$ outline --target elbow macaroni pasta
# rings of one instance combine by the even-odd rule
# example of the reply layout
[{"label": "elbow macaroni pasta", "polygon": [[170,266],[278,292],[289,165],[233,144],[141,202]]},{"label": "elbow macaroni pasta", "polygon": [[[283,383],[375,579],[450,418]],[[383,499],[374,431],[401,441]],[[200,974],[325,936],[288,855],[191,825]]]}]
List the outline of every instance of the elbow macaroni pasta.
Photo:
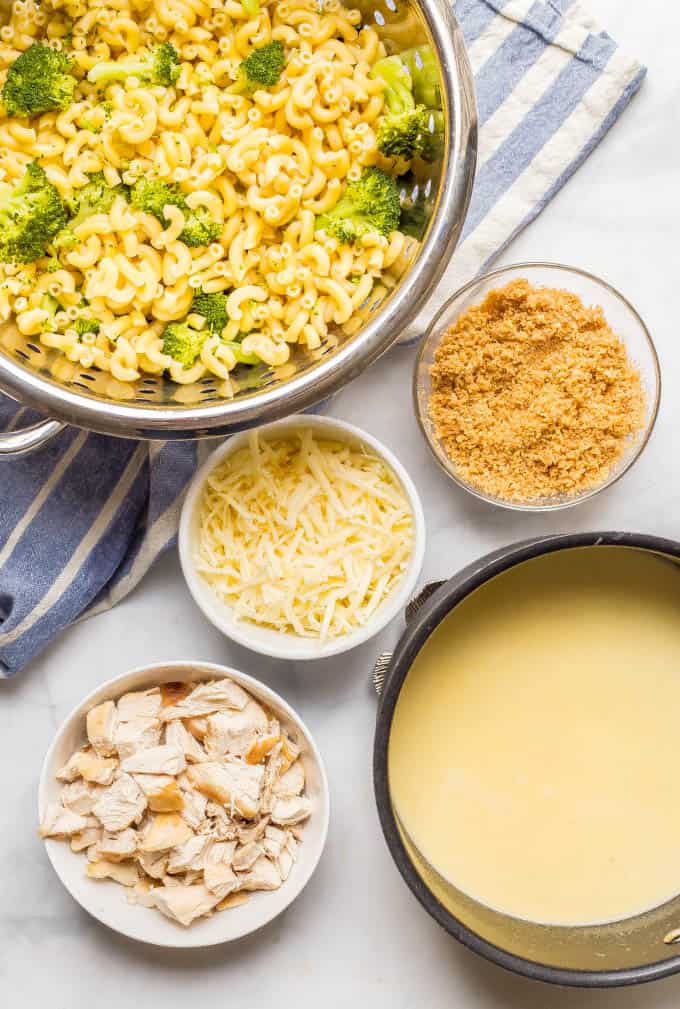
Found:
[{"label": "elbow macaroni pasta", "polygon": [[[179,207],[165,207],[166,226],[117,197],[109,212],[93,214],[76,228],[76,246],[26,265],[0,264],[0,316],[15,317],[19,331],[62,353],[69,362],[100,369],[122,384],[165,372],[183,386],[210,374],[225,382],[238,363],[227,341],[242,340],[243,351],[274,367],[286,363],[294,344],[316,350],[337,329],[354,332],[353,318],[379,282],[392,287],[386,273],[402,260],[408,239],[399,232],[344,246],[314,229],[314,216],[335,206],[347,181],[378,160],[375,126],[383,107],[382,85],[369,77],[369,70],[386,52],[375,30],[361,25],[360,11],[344,8],[335,0],[264,0],[259,15],[250,18],[237,0],[85,0],[15,0],[10,23],[0,33],[0,85],[10,64],[36,40],[70,53],[79,82],[71,107],[22,120],[0,116],[0,186],[16,184],[30,161],[37,158],[64,199],[88,182],[90,173],[103,171],[109,186],[151,176],[180,185],[190,208],[204,208],[223,228],[219,239],[208,247],[190,248],[180,240],[185,218]],[[162,351],[165,324],[186,318],[197,290],[227,293],[229,321],[224,334],[207,338],[194,365],[185,368]],[[164,40],[178,51],[182,69],[174,87],[144,86],[135,78],[106,86],[104,94],[86,80],[87,71],[101,61],[144,55]],[[274,39],[285,44],[287,62],[278,84],[246,96],[229,90],[251,48]],[[100,332],[79,334],[74,325],[81,316],[98,320]],[[40,307],[46,293],[56,299],[60,309],[52,317]]]}]

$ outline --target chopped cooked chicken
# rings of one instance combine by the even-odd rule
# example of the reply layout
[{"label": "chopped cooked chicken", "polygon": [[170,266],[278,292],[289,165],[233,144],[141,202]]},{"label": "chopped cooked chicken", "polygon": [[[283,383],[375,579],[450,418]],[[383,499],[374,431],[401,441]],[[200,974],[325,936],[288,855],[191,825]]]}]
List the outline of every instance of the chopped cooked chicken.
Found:
[{"label": "chopped cooked chicken", "polygon": [[182,721],[178,719],[167,724],[165,738],[166,744],[173,745],[183,753],[187,761],[191,763],[200,763],[208,760],[208,757],[200,742],[186,729]]},{"label": "chopped cooked chicken", "polygon": [[235,842],[213,842],[209,848],[204,859],[204,880],[206,887],[222,899],[239,885],[239,881],[231,866],[232,861],[236,846]]},{"label": "chopped cooked chicken", "polygon": [[278,868],[262,854],[247,873],[239,875],[239,889],[248,891],[263,890],[274,890],[279,888],[282,882]]},{"label": "chopped cooked chicken", "polygon": [[261,799],[261,812],[270,814],[274,799],[274,786],[276,782],[289,768],[291,764],[288,759],[288,755],[284,751],[284,744],[288,741],[283,737],[272,749],[266,763]]},{"label": "chopped cooked chicken", "polygon": [[258,764],[262,762],[280,741],[281,735],[270,733],[258,737],[252,741],[245,754],[246,762],[250,764]]},{"label": "chopped cooked chicken", "polygon": [[271,860],[276,861],[284,847],[289,836],[288,832],[280,828],[268,825],[265,830],[262,845],[265,853]]},{"label": "chopped cooked chicken", "polygon": [[189,926],[193,920],[207,914],[215,908],[220,898],[209,890],[202,884],[196,884],[192,886],[166,886],[154,888],[151,892],[155,905],[163,914],[185,926]]},{"label": "chopped cooked chicken", "polygon": [[100,856],[98,847],[97,843],[96,843],[87,848],[86,855],[89,862],[96,862],[100,860]]},{"label": "chopped cooked chicken", "polygon": [[129,903],[138,905],[149,908],[155,908],[155,903],[151,895],[153,887],[152,881],[142,877],[133,887],[129,889],[127,897]]},{"label": "chopped cooked chicken", "polygon": [[[221,804],[208,799],[206,807],[206,815],[207,819],[201,827],[201,832],[207,832],[219,841],[231,841],[237,838],[238,828],[235,821],[227,810]],[[195,792],[192,794],[201,794]]]},{"label": "chopped cooked chicken", "polygon": [[239,848],[235,853],[232,860],[232,865],[235,871],[240,872],[244,872],[252,868],[255,863],[263,853],[263,847],[258,841],[254,841]]},{"label": "chopped cooked chicken", "polygon": [[305,774],[302,762],[299,759],[273,783],[272,790],[274,795],[280,797],[288,797],[299,796],[303,792],[305,784]]},{"label": "chopped cooked chicken", "polygon": [[184,819],[178,813],[160,813],[155,815],[144,834],[139,847],[142,852],[152,852],[167,851],[172,848],[178,847],[184,844],[193,836],[193,832]]},{"label": "chopped cooked chicken", "polygon": [[72,850],[77,853],[93,846],[96,846],[103,834],[103,830],[100,825],[96,827],[87,827],[81,832],[72,836],[70,845]]},{"label": "chopped cooked chicken", "polygon": [[91,784],[81,778],[65,785],[61,794],[61,800],[64,807],[75,813],[87,816],[91,813],[103,790],[103,786]]},{"label": "chopped cooked chicken", "polygon": [[113,779],[119,762],[115,759],[99,757],[88,747],[75,752],[64,766],[56,772],[56,779],[67,782],[74,782],[79,776],[89,782],[104,785],[109,785]]},{"label": "chopped cooked chicken", "polygon": [[104,791],[93,809],[93,813],[100,821],[106,830],[111,833],[123,830],[133,823],[139,823],[147,807],[147,799],[135,781],[129,774],[121,773],[114,783]]},{"label": "chopped cooked chicken", "polygon": [[160,684],[161,704],[163,708],[171,706],[184,700],[192,692],[193,684],[176,681]]},{"label": "chopped cooked chicken", "polygon": [[247,765],[226,757],[223,763],[213,762],[191,765],[188,772],[190,779],[198,790],[228,807],[237,811],[246,819],[253,819],[259,811],[260,790],[265,770],[260,766]]},{"label": "chopped cooked chicken", "polygon": [[140,718],[157,718],[161,709],[162,700],[159,688],[154,688],[144,691],[127,693],[120,698],[117,703],[118,718],[121,722],[134,720]]},{"label": "chopped cooked chicken", "polygon": [[207,718],[203,717],[192,718],[184,719],[182,723],[193,736],[199,741],[203,741],[208,727]]},{"label": "chopped cooked chicken", "polygon": [[166,873],[169,857],[167,852],[143,852],[139,851],[137,857],[139,864],[145,873],[149,876],[155,879],[162,879]]},{"label": "chopped cooked chicken", "polygon": [[138,839],[137,832],[131,828],[127,828],[117,833],[109,833],[105,832],[97,844],[98,853],[103,859],[113,862],[119,862],[133,857],[137,851]]},{"label": "chopped cooked chicken", "polygon": [[283,881],[287,880],[289,876],[297,856],[297,843],[290,833],[288,833],[286,843],[277,860],[277,865]]},{"label": "chopped cooked chicken", "polygon": [[197,835],[171,850],[167,870],[167,874],[174,874],[191,870],[202,871],[206,852],[211,843],[210,837]]},{"label": "chopped cooked chicken", "polygon": [[300,756],[300,748],[288,737],[284,735],[282,738],[282,742],[280,754],[280,761],[279,776],[285,772]]},{"label": "chopped cooked chicken", "polygon": [[281,826],[285,826],[297,824],[308,818],[312,810],[312,804],[310,800],[303,796],[295,796],[293,797],[287,797],[277,798],[274,802],[271,814],[271,819],[274,824]]},{"label": "chopped cooked chicken", "polygon": [[98,755],[104,757],[112,756],[116,752],[114,737],[118,719],[115,702],[109,700],[97,705],[88,712],[86,718],[86,728],[88,740]]},{"label": "chopped cooked chicken", "polygon": [[86,869],[86,873],[89,878],[98,880],[111,879],[120,884],[127,887],[131,887],[136,885],[139,879],[139,875],[137,867],[135,863],[131,861],[127,862],[109,862],[105,860],[101,860],[88,863]]},{"label": "chopped cooked chicken", "polygon": [[149,809],[156,812],[175,812],[183,809],[185,801],[184,796],[175,778],[171,775],[155,774],[135,774],[134,779],[142,790],[147,799]]},{"label": "chopped cooked chicken", "polygon": [[182,816],[192,829],[197,830],[205,820],[206,816],[207,798],[199,792],[193,790],[182,792],[183,799]]},{"label": "chopped cooked chicken", "polygon": [[62,806],[61,802],[53,802],[48,804],[40,826],[40,835],[45,838],[67,838],[79,833],[86,829],[88,825],[88,821],[86,817],[66,809]]},{"label": "chopped cooked chicken", "polygon": [[185,769],[186,763],[183,753],[177,747],[168,745],[160,745],[147,749],[143,749],[121,762],[121,770],[130,773],[137,773],[167,775],[177,775]]},{"label": "chopped cooked chicken", "polygon": [[257,702],[249,700],[242,710],[224,710],[211,715],[207,718],[208,726],[204,741],[206,752],[211,759],[218,759],[225,754],[244,757],[248,752],[268,730],[269,720],[264,710]]},{"label": "chopped cooked chicken", "polygon": [[225,679],[219,681],[199,684],[189,695],[186,699],[175,705],[164,709],[161,716],[163,721],[168,721],[178,718],[196,718],[226,709],[243,710],[250,699],[247,693],[239,686],[231,680]]},{"label": "chopped cooked chicken", "polygon": [[85,854],[87,875],[94,880],[112,879],[128,888],[128,902],[156,910],[185,926],[196,918],[246,902],[251,891],[277,889],[290,874],[311,804],[305,793],[305,774],[299,748],[261,704],[231,680],[194,684],[170,683],[148,690],[128,693],[116,704],[107,700],[86,713],[87,742],[56,774],[62,783],[61,802],[49,804],[40,828],[42,836],[69,839],[72,850]]},{"label": "chopped cooked chicken", "polygon": [[244,846],[262,838],[264,835],[269,822],[269,816],[264,816],[253,825],[239,827],[237,834],[240,844]]},{"label": "chopped cooked chicken", "polygon": [[219,911],[237,907],[247,903],[250,898],[250,894],[242,892],[236,892],[229,894],[219,902],[215,909]]},{"label": "chopped cooked chicken", "polygon": [[124,722],[119,722],[114,735],[114,741],[119,758],[123,760],[135,754],[140,750],[154,747],[160,744],[161,724],[159,718],[143,716]]}]

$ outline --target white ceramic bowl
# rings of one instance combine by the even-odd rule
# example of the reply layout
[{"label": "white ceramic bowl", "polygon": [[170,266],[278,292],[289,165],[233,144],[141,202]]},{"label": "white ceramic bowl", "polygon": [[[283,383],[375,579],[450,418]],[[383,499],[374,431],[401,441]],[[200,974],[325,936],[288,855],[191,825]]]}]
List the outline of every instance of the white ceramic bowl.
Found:
[{"label": "white ceramic bowl", "polygon": [[327,838],[329,818],[329,789],[322,759],[309,731],[300,718],[282,698],[262,683],[243,673],[223,666],[202,662],[177,661],[138,668],[108,681],[87,696],[69,715],[59,729],[45,757],[39,785],[39,813],[41,819],[48,802],[58,800],[63,785],[55,779],[55,772],[85,740],[85,713],[94,705],[108,699],[117,699],[124,693],[172,681],[191,682],[231,678],[270,709],[299,745],[306,775],[306,792],[314,803],[313,812],[305,827],[303,840],[298,849],[298,858],[289,877],[277,891],[253,893],[247,903],[195,921],[186,928],[166,918],[157,910],[128,904],[126,889],[111,881],[94,881],[85,876],[86,854],[72,852],[68,841],[46,839],[45,844],[48,856],[62,883],[80,905],[94,917],[112,929],[131,938],[159,946],[184,948],[212,946],[240,938],[264,926],[289,906],[301,892],[316,868]]},{"label": "white ceramic bowl", "polygon": [[425,541],[425,521],[421,502],[414,484],[399,460],[379,441],[359,428],[334,418],[310,415],[296,415],[259,429],[264,436],[283,436],[293,429],[310,428],[319,435],[366,446],[392,469],[402,486],[409,502],[414,521],[414,544],[409,565],[400,583],[376,610],[369,622],[352,633],[323,642],[261,627],[249,622],[236,620],[230,607],[220,599],[208,582],[197,572],[194,557],[199,533],[200,503],[204,485],[211,471],[247,443],[248,432],[241,433],[228,440],[212,453],[195,476],[189,488],[183,508],[179,532],[179,553],[183,572],[192,596],[209,620],[229,638],[258,653],[286,660],[315,660],[343,653],[365,642],[380,632],[404,607],[412,595],[423,564]]}]

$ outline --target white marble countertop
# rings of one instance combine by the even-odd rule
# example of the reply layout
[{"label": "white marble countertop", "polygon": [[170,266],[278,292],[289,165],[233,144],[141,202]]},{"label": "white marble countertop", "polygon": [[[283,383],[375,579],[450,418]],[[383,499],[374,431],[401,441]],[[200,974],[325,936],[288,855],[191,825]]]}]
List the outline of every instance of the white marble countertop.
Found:
[{"label": "white marble countertop", "polygon": [[[190,1005],[336,1007],[371,1005],[372,1009],[614,1009],[675,1009],[680,1002],[680,976],[642,988],[605,992],[558,990],[516,977],[462,949],[432,922],[403,884],[382,840],[374,807],[370,769],[375,702],[367,681],[375,654],[395,641],[399,628],[391,627],[380,640],[322,666],[280,666],[229,644],[204,620],[187,595],[175,554],[165,557],[140,588],[117,609],[71,629],[15,681],[0,684],[0,788],[4,822],[0,832],[0,1003],[23,1009],[120,1009],[130,1006],[182,1009]],[[259,934],[230,946],[203,951],[160,951],[125,940],[91,920],[62,889],[35,834],[37,781],[43,754],[59,721],[98,682],[139,664],[177,658],[198,658],[233,664],[262,678],[283,694],[305,717],[325,755],[332,791],[331,831],[327,849],[314,879],[291,909]],[[515,515],[484,506],[459,492],[436,468],[419,435],[409,403],[413,350],[397,350],[338,397],[331,411],[364,427],[395,449],[422,491],[429,533],[424,578],[446,577],[467,562],[497,546],[532,534],[609,527],[680,536],[680,488],[675,431],[680,430],[680,349],[677,320],[680,131],[679,6],[666,0],[633,4],[619,0],[587,0],[593,13],[649,67],[649,76],[632,107],[548,209],[514,245],[504,260],[547,259],[577,264],[609,279],[629,295],[649,324],[661,356],[666,391],[655,437],[632,472],[609,492],[575,510],[546,516]],[[375,408],[375,379],[381,386],[380,411]]]}]

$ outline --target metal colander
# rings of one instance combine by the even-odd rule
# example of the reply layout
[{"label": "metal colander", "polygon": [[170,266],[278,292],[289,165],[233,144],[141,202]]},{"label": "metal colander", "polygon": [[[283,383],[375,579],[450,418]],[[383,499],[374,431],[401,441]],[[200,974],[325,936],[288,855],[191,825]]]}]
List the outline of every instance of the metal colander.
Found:
[{"label": "metal colander", "polygon": [[352,321],[353,333],[332,333],[319,349],[291,348],[291,359],[281,367],[237,370],[235,390],[227,387],[217,377],[207,376],[190,385],[177,385],[165,376],[144,376],[134,383],[121,383],[96,368],[86,369],[21,334],[11,322],[0,328],[0,389],[22,403],[40,410],[48,419],[29,429],[0,434],[0,457],[20,454],[38,447],[67,423],[109,434],[133,438],[199,438],[227,434],[306,409],[335,392],[369,366],[407,330],[443,272],[457,243],[470,199],[476,159],[476,115],[472,77],[461,33],[448,0],[363,0],[358,5],[366,22],[377,28],[389,50],[393,52],[430,42],[438,56],[446,133],[441,158],[428,167],[428,177],[418,180],[429,189],[433,211],[422,243],[412,240],[401,260],[398,281],[375,288]]}]

